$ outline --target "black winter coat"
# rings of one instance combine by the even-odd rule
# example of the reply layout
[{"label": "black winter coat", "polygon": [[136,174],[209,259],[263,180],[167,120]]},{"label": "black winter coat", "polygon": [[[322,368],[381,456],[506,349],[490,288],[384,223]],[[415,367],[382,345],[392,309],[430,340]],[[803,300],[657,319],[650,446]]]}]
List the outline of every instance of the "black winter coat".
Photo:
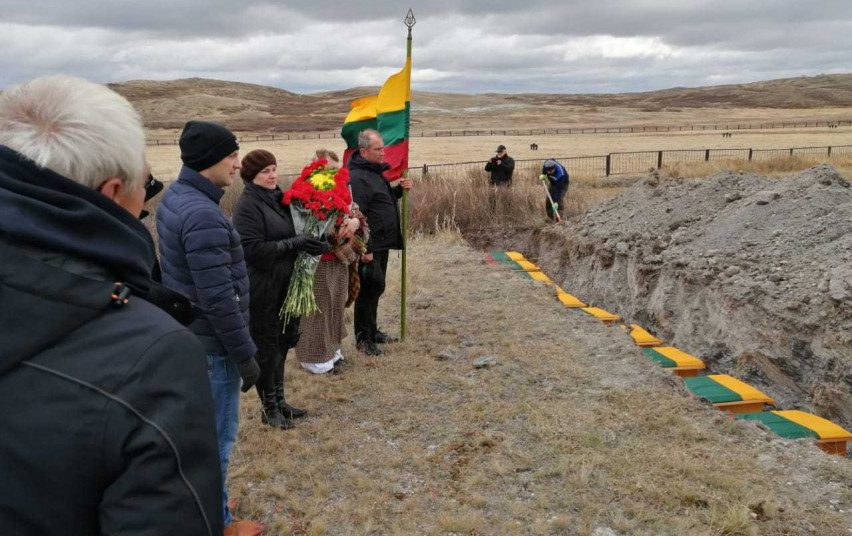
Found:
[{"label": "black winter coat", "polygon": [[390,167],[386,164],[375,164],[368,161],[361,156],[359,152],[354,152],[350,158],[347,165],[350,171],[350,185],[355,203],[357,203],[361,212],[365,215],[370,229],[370,238],[367,245],[368,252],[379,252],[391,249],[403,249],[403,244],[397,200],[402,197],[402,190],[401,186],[391,187],[389,182],[383,177],[382,172]]},{"label": "black winter coat", "polygon": [[[39,167],[0,145],[0,374],[0,482],[0,526],[3,534],[26,536],[61,534],[151,536],[167,534],[218,536],[222,534],[221,480],[215,423],[204,353],[196,338],[162,309],[144,298],[156,284],[148,279],[154,262],[153,243],[144,226],[124,209],[93,190]],[[124,305],[116,306],[112,297],[115,281],[130,283],[136,288]],[[174,294],[162,307],[187,306],[186,299]]]},{"label": "black winter coat", "polygon": [[[235,206],[233,218],[234,224],[240,236],[248,270],[250,290],[250,331],[260,354],[277,350],[279,343],[279,335],[282,331],[279,314],[286,295],[298,252],[291,249],[284,249],[276,242],[296,235],[289,207],[281,205],[282,193],[280,189],[269,190],[251,183],[246,183],[244,191]],[[293,346],[298,335],[298,319],[288,325],[286,346]]]},{"label": "black winter coat", "polygon": [[[515,163],[514,159],[507,154],[502,157],[503,158],[494,157],[487,163],[484,170],[491,173],[490,180],[490,185],[511,185]],[[495,163],[499,158],[500,164]]]}]

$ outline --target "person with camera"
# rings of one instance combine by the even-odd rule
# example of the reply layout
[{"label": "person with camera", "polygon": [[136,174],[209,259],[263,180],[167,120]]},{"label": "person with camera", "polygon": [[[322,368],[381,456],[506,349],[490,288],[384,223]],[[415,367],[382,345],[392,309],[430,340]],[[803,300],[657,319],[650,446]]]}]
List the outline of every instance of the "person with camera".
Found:
[{"label": "person with camera", "polygon": [[515,162],[513,158],[507,154],[507,150],[506,146],[501,144],[496,148],[496,155],[489,160],[485,167],[485,171],[490,173],[490,186],[511,187],[513,173],[515,166]]}]

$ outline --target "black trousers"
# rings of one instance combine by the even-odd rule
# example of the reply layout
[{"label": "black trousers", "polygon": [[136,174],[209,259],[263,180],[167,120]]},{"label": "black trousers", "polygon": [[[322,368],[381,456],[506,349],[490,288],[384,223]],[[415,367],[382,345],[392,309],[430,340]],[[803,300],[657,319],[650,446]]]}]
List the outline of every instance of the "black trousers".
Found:
[{"label": "black trousers", "polygon": [[[557,206],[557,211],[561,218],[563,214],[564,206],[564,198],[567,192],[567,186],[563,187],[559,187],[551,185],[547,188],[550,194]],[[555,221],[555,217],[552,206],[549,199],[545,199],[545,203],[546,213],[548,218]]]},{"label": "black trousers", "polygon": [[368,263],[360,263],[358,270],[360,281],[360,290],[354,305],[354,331],[358,342],[369,340],[374,341],[377,329],[377,315],[379,299],[384,292],[389,251],[373,252],[373,261]]},{"label": "black trousers", "polygon": [[287,354],[289,349],[295,347],[299,338],[299,318],[293,318],[285,327],[282,321],[276,322],[273,328],[274,335],[265,332],[266,338],[256,337],[255,341],[258,347],[256,358],[261,371],[255,386],[261,401],[265,392],[272,393],[278,385],[283,385],[283,372]]}]

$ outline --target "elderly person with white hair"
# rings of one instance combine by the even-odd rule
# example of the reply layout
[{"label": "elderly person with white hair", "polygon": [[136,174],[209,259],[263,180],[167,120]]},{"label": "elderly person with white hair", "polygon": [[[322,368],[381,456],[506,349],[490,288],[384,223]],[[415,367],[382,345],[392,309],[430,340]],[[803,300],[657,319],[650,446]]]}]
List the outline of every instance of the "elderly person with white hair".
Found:
[{"label": "elderly person with white hair", "polygon": [[182,534],[217,536],[223,533],[219,463],[212,399],[201,344],[182,324],[192,317],[187,299],[160,286],[150,275],[156,257],[152,239],[138,218],[143,208],[148,171],[144,157],[145,135],[139,115],[125,99],[103,86],[70,77],[43,77],[6,89],[0,96],[0,397],[2,440],[0,444],[0,527],[16,535]]}]

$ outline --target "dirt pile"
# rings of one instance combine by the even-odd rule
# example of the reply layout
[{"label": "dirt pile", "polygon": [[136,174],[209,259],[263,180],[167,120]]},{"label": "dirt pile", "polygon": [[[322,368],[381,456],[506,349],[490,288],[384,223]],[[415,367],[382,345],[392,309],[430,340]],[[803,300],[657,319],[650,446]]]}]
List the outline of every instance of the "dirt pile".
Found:
[{"label": "dirt pile", "polygon": [[780,179],[726,171],[705,179],[689,180],[652,175],[627,189],[623,194],[563,227],[550,226],[531,235],[525,249],[564,288],[646,327],[673,344],[704,358],[712,372],[735,374],[766,390],[785,409],[800,408],[821,414],[849,428],[852,423],[852,194],[849,181],[826,164]]}]

